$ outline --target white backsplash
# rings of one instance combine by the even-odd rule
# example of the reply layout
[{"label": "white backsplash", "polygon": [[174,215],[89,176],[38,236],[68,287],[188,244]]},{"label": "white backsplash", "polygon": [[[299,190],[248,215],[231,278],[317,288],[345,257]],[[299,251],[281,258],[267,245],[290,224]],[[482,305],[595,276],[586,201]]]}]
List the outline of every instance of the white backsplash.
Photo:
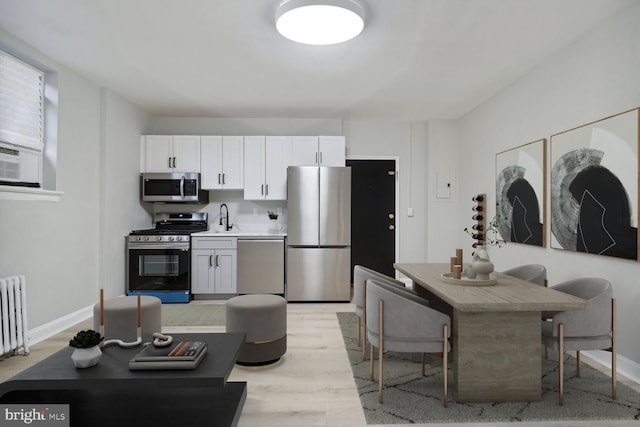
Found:
[{"label": "white backsplash", "polygon": [[263,201],[243,200],[243,191],[230,191],[218,190],[209,192],[209,203],[205,205],[187,204],[153,203],[153,213],[166,212],[208,212],[209,228],[212,232],[219,223],[220,217],[220,207],[223,202],[228,206],[230,221],[238,231],[266,231],[271,223],[268,217],[268,211],[282,212],[277,221],[281,226],[281,231],[286,231],[287,217],[287,201]]}]

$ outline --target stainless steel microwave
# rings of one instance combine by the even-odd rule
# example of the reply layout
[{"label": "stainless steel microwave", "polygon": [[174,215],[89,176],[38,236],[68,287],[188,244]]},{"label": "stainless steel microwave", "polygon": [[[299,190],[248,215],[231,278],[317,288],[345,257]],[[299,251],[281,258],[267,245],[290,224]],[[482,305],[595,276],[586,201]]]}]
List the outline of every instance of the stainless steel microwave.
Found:
[{"label": "stainless steel microwave", "polygon": [[140,188],[142,201],[149,202],[184,203],[208,203],[208,192],[200,188],[200,173],[143,173],[141,176],[141,183]]}]

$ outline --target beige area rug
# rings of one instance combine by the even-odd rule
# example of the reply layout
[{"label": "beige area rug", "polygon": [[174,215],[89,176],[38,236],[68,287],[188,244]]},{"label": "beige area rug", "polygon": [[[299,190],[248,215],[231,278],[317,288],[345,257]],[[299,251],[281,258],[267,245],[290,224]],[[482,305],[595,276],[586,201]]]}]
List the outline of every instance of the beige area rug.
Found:
[{"label": "beige area rug", "polygon": [[190,303],[188,304],[162,304],[162,326],[225,326],[225,304],[198,304]]},{"label": "beige area rug", "polygon": [[[441,359],[433,356],[427,356],[427,377],[420,377],[420,363],[412,363],[409,354],[390,352],[385,354],[384,371],[385,380],[384,405],[377,402],[377,383],[369,379],[369,361],[362,362],[362,350],[357,345],[357,323],[355,313],[337,313],[367,424],[445,423],[450,422],[509,422],[563,420],[602,420],[602,426],[607,425],[606,420],[640,420],[640,393],[618,382],[617,400],[611,400],[610,377],[582,362],[581,367],[581,378],[575,378],[575,357],[566,356],[565,373],[565,403],[562,407],[558,405],[557,358],[552,360],[553,351],[549,353],[549,360],[544,360],[542,368],[542,400],[537,402],[510,402],[464,403],[455,401],[455,392],[450,389],[448,409],[442,406]],[[449,383],[453,385],[453,372],[449,369]]]}]

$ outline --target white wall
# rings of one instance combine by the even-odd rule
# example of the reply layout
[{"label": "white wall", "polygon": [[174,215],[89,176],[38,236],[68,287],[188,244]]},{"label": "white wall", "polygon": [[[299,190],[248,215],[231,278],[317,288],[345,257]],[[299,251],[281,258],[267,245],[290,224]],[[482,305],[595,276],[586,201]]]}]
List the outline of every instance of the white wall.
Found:
[{"label": "white wall", "polygon": [[200,135],[266,135],[270,136],[291,135],[342,135],[342,119],[308,119],[286,118],[224,118],[194,117],[190,118],[180,117],[154,117],[151,121],[147,134]]},{"label": "white wall", "polygon": [[100,168],[100,227],[99,242],[100,282],[105,290],[105,297],[115,297],[125,293],[125,266],[124,237],[132,230],[150,228],[151,218],[148,207],[141,204],[139,193],[139,146],[140,136],[148,124],[148,116],[124,99],[110,91],[102,89],[101,145]]},{"label": "white wall", "polygon": [[123,257],[123,237],[146,213],[137,200],[137,186],[131,187],[138,175],[139,137],[144,128],[145,116],[129,103],[113,95],[1,31],[0,41],[17,49],[57,72],[59,84],[57,190],[64,192],[59,202],[1,200],[0,208],[0,277],[16,274],[25,274],[27,282],[28,325],[36,342],[55,330],[69,326],[69,317],[86,309],[98,300],[99,288],[104,287],[108,295],[122,294],[124,290]]},{"label": "white wall", "polygon": [[[543,138],[549,138],[552,134],[640,106],[640,4],[579,40],[569,47],[558,52],[511,86],[459,121],[459,144],[460,198],[458,244],[469,244],[461,230],[469,221],[472,194],[482,192],[489,194],[489,218],[495,214],[495,153]],[[524,263],[541,263],[547,266],[550,284],[578,277],[594,276],[603,277],[611,281],[618,301],[619,339],[619,355],[640,365],[640,341],[637,330],[637,310],[640,305],[640,263],[619,259],[546,248],[534,248],[524,245],[508,244],[501,249],[491,248],[490,253],[497,270]],[[546,233],[550,236],[549,214],[547,214]]]},{"label": "white wall", "polygon": [[[464,243],[455,244],[460,228],[460,223],[451,220],[456,217],[459,204],[459,194],[457,122],[452,120],[430,120],[428,125],[427,181],[424,190],[428,206],[427,231],[427,262],[449,262],[451,256],[455,255],[455,249],[462,246],[467,252],[466,259],[470,259],[470,237]],[[438,193],[437,187],[439,181],[441,185],[450,183],[450,192],[442,191]]]}]

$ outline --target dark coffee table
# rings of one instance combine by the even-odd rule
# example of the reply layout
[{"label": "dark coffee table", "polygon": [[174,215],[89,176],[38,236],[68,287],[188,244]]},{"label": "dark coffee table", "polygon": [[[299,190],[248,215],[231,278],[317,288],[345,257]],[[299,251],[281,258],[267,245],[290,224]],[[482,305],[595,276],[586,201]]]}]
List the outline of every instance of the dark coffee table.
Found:
[{"label": "dark coffee table", "polygon": [[102,357],[96,366],[84,369],[75,368],[70,358],[73,349],[69,347],[63,349],[6,381],[0,384],[0,403],[69,404],[71,425],[75,427],[152,426],[196,425],[201,426],[236,426],[246,398],[247,387],[245,382],[226,382],[234,366],[239,351],[246,338],[244,333],[193,334],[172,334],[175,340],[198,340],[207,342],[208,353],[197,368],[192,370],[144,370],[132,371],[128,369],[128,362],[142,347],[128,349],[112,346],[104,348]]}]

